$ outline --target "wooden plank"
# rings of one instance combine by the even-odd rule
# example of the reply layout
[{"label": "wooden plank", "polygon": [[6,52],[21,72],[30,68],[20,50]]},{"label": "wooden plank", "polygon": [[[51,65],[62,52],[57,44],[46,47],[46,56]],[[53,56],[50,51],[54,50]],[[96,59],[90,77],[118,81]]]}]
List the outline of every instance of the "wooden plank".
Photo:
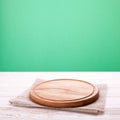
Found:
[{"label": "wooden plank", "polygon": [[120,119],[120,115],[105,114],[99,115],[94,115],[79,113],[72,113],[71,115],[71,112],[59,111],[53,110],[43,109],[39,109],[33,108],[35,109],[25,108],[9,107],[0,108],[0,118],[3,120],[17,120],[15,119],[22,120],[20,119],[29,120],[27,119],[32,120],[50,120],[50,119],[54,120],[58,119],[56,120],[81,120],[79,119],[90,120],[116,120]]},{"label": "wooden plank", "polygon": [[[8,81],[8,85],[10,86],[5,86],[1,84],[0,85],[0,96],[16,96],[22,93],[23,91],[24,93],[24,89],[25,90],[31,86],[32,85],[26,85],[28,84],[22,85],[24,84],[18,85],[17,86],[17,82],[15,83],[10,83],[14,85],[12,86],[10,85]],[[107,96],[112,97],[120,97],[120,87],[117,87],[116,88],[116,84],[114,85],[111,87],[112,86],[108,86]],[[120,86],[120,84],[117,84],[117,86],[119,85]]]},{"label": "wooden plank", "polygon": [[[106,104],[106,108],[114,109],[115,110],[120,109],[120,98],[118,97],[114,98],[114,100],[111,96],[110,98],[107,98]],[[7,106],[9,105],[9,100],[15,97],[10,97],[12,96],[8,97],[0,97],[0,106],[4,107],[4,106],[8,105]]]},{"label": "wooden plank", "polygon": [[120,72],[11,72],[13,73],[9,72],[4,72],[0,73],[0,79],[1,81],[3,78],[3,82],[5,79],[9,80],[7,79],[12,80],[35,80],[37,78],[43,78],[49,80],[49,79],[62,78],[71,78],[76,79],[87,80],[89,82],[93,82],[91,81],[95,82],[96,81],[100,83],[110,83],[108,84],[120,83],[119,81],[120,79]]},{"label": "wooden plank", "polygon": [[[99,72],[88,72],[90,73],[84,72],[41,72],[33,73],[35,72],[27,73],[22,73],[24,72],[19,73],[13,72],[15,73],[9,73],[4,72],[6,73],[0,73],[0,83],[1,81],[0,88],[0,108],[0,118],[2,120],[14,120],[18,119],[31,120],[45,119],[60,120],[77,120],[81,119],[88,120],[120,120],[120,72]],[[108,90],[106,103],[105,114],[96,116],[85,114],[78,113],[74,113],[58,111],[49,110],[41,109],[39,110],[23,108],[17,107],[18,108],[10,106],[8,100],[20,94],[26,89],[30,87],[36,78],[52,79],[59,78],[69,78],[86,80],[87,81],[95,84],[96,83],[106,83],[108,86]]]}]

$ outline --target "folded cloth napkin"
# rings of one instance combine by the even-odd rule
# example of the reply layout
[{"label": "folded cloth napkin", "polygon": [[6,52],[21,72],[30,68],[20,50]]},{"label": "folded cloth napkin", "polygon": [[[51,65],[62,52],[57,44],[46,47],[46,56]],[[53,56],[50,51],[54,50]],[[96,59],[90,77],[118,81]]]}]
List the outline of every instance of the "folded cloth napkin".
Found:
[{"label": "folded cloth napkin", "polygon": [[[29,90],[31,89],[28,89],[23,93],[15,98],[14,98],[9,101],[12,105],[17,106],[23,107],[38,108],[38,109],[43,108],[49,109],[60,110],[66,111],[77,112],[87,113],[94,114],[99,114],[104,112],[105,105],[106,95],[107,89],[107,85],[105,84],[97,84],[96,86],[98,87],[100,96],[99,96],[98,100],[93,103],[91,103],[91,104],[80,107],[68,108],[55,108],[43,106],[33,102],[33,101],[30,100],[29,95]],[[45,80],[38,79],[32,84],[34,85],[39,83],[45,81]]]}]

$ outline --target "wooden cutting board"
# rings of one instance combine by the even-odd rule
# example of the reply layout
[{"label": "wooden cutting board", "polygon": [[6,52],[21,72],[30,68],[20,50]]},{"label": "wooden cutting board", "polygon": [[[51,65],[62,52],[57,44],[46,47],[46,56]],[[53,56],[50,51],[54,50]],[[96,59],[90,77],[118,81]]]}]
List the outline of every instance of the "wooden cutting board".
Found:
[{"label": "wooden cutting board", "polygon": [[76,107],[86,105],[91,103],[97,100],[99,96],[99,92],[98,88],[94,85],[85,81],[80,80],[68,79],[54,79],[56,80],[51,80],[40,83],[32,87],[30,91],[30,98],[32,101],[41,105],[52,107],[61,107],[59,108],[66,107]]}]

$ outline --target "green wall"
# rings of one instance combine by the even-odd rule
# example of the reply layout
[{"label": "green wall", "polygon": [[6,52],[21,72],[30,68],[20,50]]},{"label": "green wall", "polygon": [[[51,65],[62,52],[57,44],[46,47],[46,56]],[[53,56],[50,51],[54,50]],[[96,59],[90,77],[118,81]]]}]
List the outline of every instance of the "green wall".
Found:
[{"label": "green wall", "polygon": [[0,71],[120,71],[120,0],[0,0]]}]

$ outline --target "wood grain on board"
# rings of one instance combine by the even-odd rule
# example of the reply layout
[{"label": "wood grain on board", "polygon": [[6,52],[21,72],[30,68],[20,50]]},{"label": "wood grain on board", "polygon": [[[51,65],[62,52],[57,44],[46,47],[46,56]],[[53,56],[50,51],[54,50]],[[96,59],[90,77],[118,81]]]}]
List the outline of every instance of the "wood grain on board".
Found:
[{"label": "wood grain on board", "polygon": [[87,104],[89,104],[95,101],[99,96],[99,91],[97,87],[92,84],[85,81],[72,79],[54,79],[56,80],[52,80],[40,83],[34,86],[33,87],[30,91],[30,98],[32,101],[37,103],[43,105],[51,107],[74,107],[83,106]]}]

